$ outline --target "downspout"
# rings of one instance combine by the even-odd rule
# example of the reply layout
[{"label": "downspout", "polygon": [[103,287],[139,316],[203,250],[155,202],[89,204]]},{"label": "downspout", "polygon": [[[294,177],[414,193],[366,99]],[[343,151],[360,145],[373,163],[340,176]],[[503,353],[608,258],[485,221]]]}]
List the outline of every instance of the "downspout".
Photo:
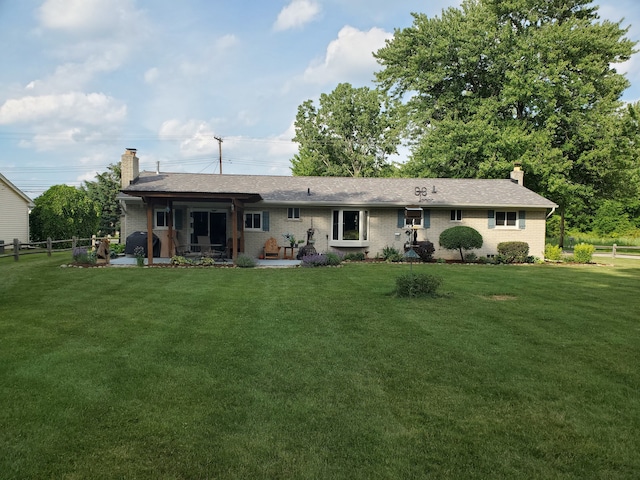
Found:
[{"label": "downspout", "polygon": [[554,214],[557,207],[552,207],[551,211],[549,213],[546,217],[546,219],[549,219],[550,216]]}]

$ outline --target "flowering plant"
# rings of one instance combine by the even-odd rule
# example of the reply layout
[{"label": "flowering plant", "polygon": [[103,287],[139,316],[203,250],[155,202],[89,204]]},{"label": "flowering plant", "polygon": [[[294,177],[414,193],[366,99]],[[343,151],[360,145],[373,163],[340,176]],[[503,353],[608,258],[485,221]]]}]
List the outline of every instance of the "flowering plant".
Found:
[{"label": "flowering plant", "polygon": [[290,233],[286,233],[282,236],[291,244],[289,245],[294,246],[296,243],[296,239],[294,235]]}]

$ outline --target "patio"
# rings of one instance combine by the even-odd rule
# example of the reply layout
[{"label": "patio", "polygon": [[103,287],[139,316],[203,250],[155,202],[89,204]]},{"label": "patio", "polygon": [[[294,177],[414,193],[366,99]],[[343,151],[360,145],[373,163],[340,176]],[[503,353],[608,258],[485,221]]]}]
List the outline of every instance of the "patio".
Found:
[{"label": "patio", "polygon": [[[270,260],[256,259],[257,267],[264,268],[287,268],[296,267],[301,264],[301,260],[276,259]],[[119,267],[136,266],[136,258],[132,256],[120,256],[112,260],[111,258],[110,265]],[[166,264],[170,264],[171,259],[166,257],[154,257],[153,263],[157,265]],[[216,261],[216,265],[232,265],[234,262],[230,259],[224,259]],[[145,257],[144,262],[147,266],[147,260]]]}]

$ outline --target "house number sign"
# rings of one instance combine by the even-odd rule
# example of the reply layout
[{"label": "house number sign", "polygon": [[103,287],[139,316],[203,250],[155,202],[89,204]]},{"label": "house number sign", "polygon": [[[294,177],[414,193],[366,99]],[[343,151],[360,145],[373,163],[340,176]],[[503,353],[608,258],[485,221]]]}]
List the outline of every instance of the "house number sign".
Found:
[{"label": "house number sign", "polygon": [[429,192],[427,187],[423,187],[415,187],[415,195],[419,198],[419,202],[424,202],[428,200],[427,197]]}]

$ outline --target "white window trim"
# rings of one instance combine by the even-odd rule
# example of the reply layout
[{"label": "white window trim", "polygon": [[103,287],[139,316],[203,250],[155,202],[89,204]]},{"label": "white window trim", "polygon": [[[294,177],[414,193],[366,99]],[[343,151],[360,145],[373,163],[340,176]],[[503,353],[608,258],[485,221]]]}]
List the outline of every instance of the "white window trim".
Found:
[{"label": "white window trim", "polygon": [[[420,213],[420,218],[418,219],[412,219],[414,220],[414,224],[412,227],[411,220],[405,217],[404,224],[405,222],[404,228],[412,228],[416,230],[424,229],[424,209],[420,208],[419,207]],[[419,209],[411,209],[416,211]]]},{"label": "white window trim", "polygon": [[[259,232],[263,231],[264,220],[262,211],[245,211],[243,217],[243,222],[245,223],[244,227],[244,231],[249,232]],[[260,227],[258,228],[247,228],[246,225],[246,215],[250,215],[248,214],[255,215],[259,215],[260,219]]]},{"label": "white window trim", "polygon": [[[519,230],[519,215],[517,210],[495,210],[494,215],[495,229],[514,230]],[[507,217],[507,213],[515,213],[515,225],[506,225]],[[505,225],[498,225],[498,213],[505,213]]]},{"label": "white window trim", "polygon": [[[153,217],[153,230],[168,230],[169,226],[168,225],[168,218],[166,206],[161,208],[154,208]],[[159,212],[165,213],[165,221],[166,225],[162,226],[158,226],[157,221],[157,216]],[[173,216],[172,221],[173,219],[173,227],[175,230],[175,208],[171,212]]]},{"label": "white window trim", "polygon": [[[450,222],[458,223],[462,222],[463,217],[462,210],[463,209],[451,209],[450,212]],[[456,212],[455,215],[456,218],[455,219],[451,219],[451,214],[452,212]],[[459,220],[457,217],[458,217],[457,213],[460,212],[460,216]]]},{"label": "white window trim", "polygon": [[[331,233],[329,241],[329,246],[334,247],[366,247],[370,245],[369,227],[370,221],[368,210],[362,209],[341,208],[339,209],[332,209],[331,214]],[[343,215],[345,211],[358,211],[360,217],[358,222],[359,226],[359,235],[360,239],[356,240],[344,240],[343,237],[344,234],[343,229]],[[338,228],[338,235],[339,239],[333,239],[333,216],[335,211],[339,211]],[[367,218],[366,222],[361,221],[363,218]]]},{"label": "white window trim", "polygon": [[[301,218],[301,208],[299,207],[287,207],[287,221],[298,222],[302,221]],[[289,211],[292,210],[295,215],[295,210],[299,211],[298,212],[298,216],[297,217],[293,216],[289,217]]]}]

